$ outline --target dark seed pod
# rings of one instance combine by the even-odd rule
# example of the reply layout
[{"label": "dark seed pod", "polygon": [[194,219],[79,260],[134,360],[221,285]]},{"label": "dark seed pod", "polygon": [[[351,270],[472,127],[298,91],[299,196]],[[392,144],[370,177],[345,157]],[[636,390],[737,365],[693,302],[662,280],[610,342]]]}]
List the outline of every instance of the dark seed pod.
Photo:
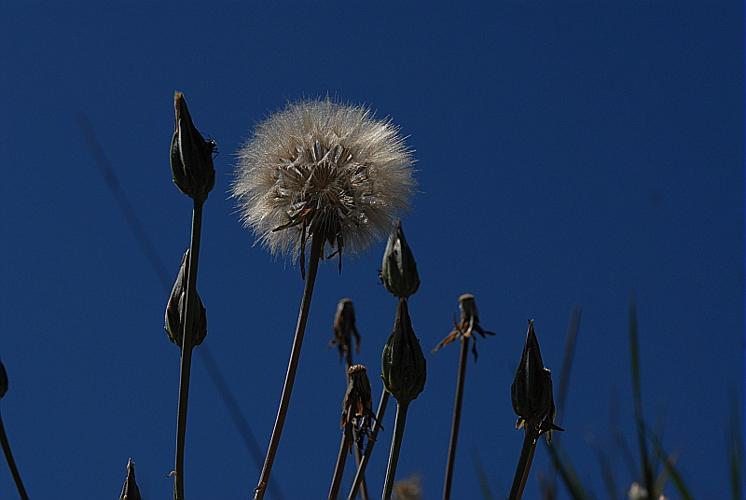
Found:
[{"label": "dark seed pod", "polygon": [[170,152],[170,160],[173,180],[177,187],[185,194],[196,200],[204,201],[214,186],[215,174],[212,157],[215,147],[214,141],[206,141],[194,125],[188,110],[184,97],[181,92],[176,92],[174,97],[175,119],[175,130],[172,138]]},{"label": "dark seed pod", "polygon": [[382,262],[381,279],[387,290],[394,295],[401,298],[407,298],[416,292],[420,284],[416,262],[402,230],[401,222],[397,221],[393,230],[389,237]]},{"label": "dark seed pod", "polygon": [[127,466],[127,477],[124,483],[120,496],[120,500],[142,500],[140,492],[135,479],[135,474],[134,463],[130,457]]},{"label": "dark seed pod", "polygon": [[419,342],[413,330],[406,300],[400,299],[395,320],[394,329],[383,350],[382,357],[382,378],[386,390],[394,396],[400,404],[407,404],[416,398],[423,390],[426,380],[426,361]]},{"label": "dark seed pod", "polygon": [[[517,426],[530,425],[535,427],[539,434],[553,430],[563,430],[553,424],[555,411],[551,375],[551,371],[544,367],[537,338],[534,329],[533,320],[530,320],[526,339],[522,354],[511,389],[511,395],[513,408],[519,419]],[[550,440],[550,433],[546,437]]]},{"label": "dark seed pod", "polygon": [[[187,270],[189,259],[189,250],[187,250],[182,258],[181,265],[168,302],[165,314],[165,329],[171,341],[180,347],[182,346],[183,325],[182,320],[184,317],[184,304],[186,300],[187,284]],[[207,317],[206,310],[198,293],[197,296],[197,305],[193,322],[192,333],[192,347],[201,344],[207,333]]]},{"label": "dark seed pod", "polygon": [[354,338],[356,352],[359,352],[360,344],[360,336],[356,326],[355,313],[352,301],[348,298],[344,298],[339,301],[336,312],[333,327],[334,337],[330,342],[330,346],[336,346],[339,352],[340,358],[351,359],[351,355],[353,348],[353,336]]}]

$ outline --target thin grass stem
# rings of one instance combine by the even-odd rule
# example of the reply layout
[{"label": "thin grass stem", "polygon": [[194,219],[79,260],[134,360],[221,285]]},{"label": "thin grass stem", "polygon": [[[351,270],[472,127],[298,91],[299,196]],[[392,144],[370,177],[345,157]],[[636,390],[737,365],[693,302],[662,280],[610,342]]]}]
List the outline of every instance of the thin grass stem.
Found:
[{"label": "thin grass stem", "polygon": [[174,496],[175,500],[184,500],[184,462],[187,416],[188,398],[192,352],[194,313],[196,302],[196,286],[201,234],[203,201],[195,200],[193,211],[189,260],[187,268],[187,290],[182,321],[182,338],[180,372],[179,393],[177,415],[177,429],[175,467],[174,473],[175,479]]},{"label": "thin grass stem", "polygon": [[1,445],[10,470],[21,500],[28,500],[28,496],[20,476],[20,474],[14,459],[3,423],[1,415],[0,416],[0,445]]},{"label": "thin grass stem", "polygon": [[356,473],[350,492],[348,496],[348,500],[354,500],[358,490],[362,487],[365,471],[371,456],[377,439],[378,433],[381,428],[381,423],[384,417],[390,394],[383,388],[376,415],[376,420],[369,438],[364,452]]},{"label": "thin grass stem", "polygon": [[352,444],[352,426],[348,423],[344,427],[338,455],[334,470],[332,483],[330,489],[328,499],[331,500],[336,500],[340,487],[344,472],[344,468],[346,463],[346,459]]},{"label": "thin grass stem", "polygon": [[405,426],[408,407],[409,403],[397,403],[397,410],[392,440],[383,493],[382,500],[390,500],[393,489],[394,482]]},{"label": "thin grass stem", "polygon": [[296,374],[309,311],[319,262],[323,248],[324,240],[319,236],[314,236],[311,240],[311,252],[309,258],[309,267],[306,279],[297,323],[291,352],[277,415],[259,482],[254,492],[254,500],[263,500],[280,440],[289,405]]},{"label": "thin grass stem", "polygon": [[452,423],[447,462],[444,481],[443,500],[449,500],[451,495],[453,472],[455,463],[457,443],[460,424],[464,388],[466,372],[466,367],[468,359],[468,353],[469,337],[461,335],[461,345],[457,378],[456,391]]},{"label": "thin grass stem", "polygon": [[509,497],[509,500],[520,500],[528,478],[536,446],[537,433],[534,429],[536,428],[536,422],[527,422],[524,440]]}]

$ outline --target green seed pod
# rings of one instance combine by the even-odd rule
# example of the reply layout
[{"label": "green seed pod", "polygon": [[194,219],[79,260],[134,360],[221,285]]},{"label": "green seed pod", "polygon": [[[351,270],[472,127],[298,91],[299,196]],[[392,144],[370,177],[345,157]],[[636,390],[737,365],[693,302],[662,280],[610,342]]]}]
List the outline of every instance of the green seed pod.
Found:
[{"label": "green seed pod", "polygon": [[175,117],[175,130],[172,138],[170,150],[170,160],[173,180],[177,187],[185,194],[196,200],[204,201],[214,186],[215,174],[212,157],[215,147],[214,141],[206,141],[194,125],[188,110],[184,97],[181,92],[176,92],[174,97]]},{"label": "green seed pod", "polygon": [[6,371],[4,365],[0,361],[0,399],[5,395],[8,389],[8,380]]},{"label": "green seed pod", "polygon": [[405,238],[400,221],[397,221],[392,232],[389,237],[382,262],[381,279],[387,290],[397,297],[406,298],[415,293],[420,285],[420,281],[415,260],[411,250]]},{"label": "green seed pod", "polygon": [[[183,329],[182,319],[184,316],[184,304],[186,299],[187,279],[187,271],[189,255],[189,250],[187,250],[182,258],[181,265],[166,308],[165,317],[165,329],[171,341],[181,348]],[[192,331],[192,347],[201,344],[207,333],[207,319],[206,310],[198,293],[197,296],[197,302],[196,315],[192,324],[197,326]]]},{"label": "green seed pod", "polygon": [[413,330],[406,299],[400,299],[395,320],[394,329],[383,350],[382,357],[382,377],[385,389],[395,397],[400,404],[407,404],[416,398],[423,390],[426,380],[426,361],[421,349],[420,344]]},{"label": "green seed pod", "polygon": [[123,485],[119,500],[140,500],[142,499],[135,477],[134,463],[130,457],[127,466],[127,476]]}]

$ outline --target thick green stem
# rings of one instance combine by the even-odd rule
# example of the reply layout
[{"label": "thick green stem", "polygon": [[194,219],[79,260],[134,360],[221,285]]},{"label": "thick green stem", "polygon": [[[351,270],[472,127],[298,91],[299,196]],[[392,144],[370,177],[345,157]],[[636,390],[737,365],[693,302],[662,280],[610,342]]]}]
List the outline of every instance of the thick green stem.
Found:
[{"label": "thick green stem", "polygon": [[346,424],[344,428],[337,459],[333,475],[333,478],[328,497],[329,500],[336,500],[338,495],[344,471],[347,456],[352,444],[352,427],[350,424]]},{"label": "thick green stem", "polygon": [[443,495],[443,500],[449,500],[451,495],[452,481],[460,422],[466,371],[468,356],[469,337],[461,335],[461,345],[454,407],[451,432],[445,476]]},{"label": "thick green stem", "polygon": [[315,235],[312,239],[308,275],[307,275],[291,352],[279,406],[264,465],[259,482],[254,492],[254,500],[262,500],[264,496],[281,436],[289,405],[297,369],[315,281],[324,241],[321,237]]},{"label": "thick green stem", "polygon": [[22,481],[16,464],[13,456],[1,416],[0,417],[0,445],[1,445],[18,492],[19,496],[22,500],[28,500],[28,496]]},{"label": "thick green stem", "polygon": [[384,417],[389,397],[389,393],[383,388],[376,415],[376,420],[372,431],[368,439],[368,442],[356,473],[351,490],[348,496],[348,500],[354,500],[355,496],[362,485],[364,478],[365,471],[376,442],[379,430],[381,429],[381,423]]},{"label": "thick green stem", "polygon": [[196,289],[197,273],[199,256],[203,201],[194,200],[189,257],[187,268],[187,291],[184,305],[182,323],[183,328],[182,335],[179,393],[177,416],[177,432],[176,443],[174,500],[184,500],[184,462],[186,431],[189,384],[193,344],[193,339],[196,303]]},{"label": "thick green stem", "polygon": [[396,470],[403,438],[407,412],[409,403],[398,403],[395,424],[386,475],[382,500],[390,500],[393,488]]},{"label": "thick green stem", "polygon": [[519,459],[514,478],[509,497],[509,500],[520,500],[527,481],[535,450],[537,437],[536,426],[537,422],[526,422],[526,428],[524,440]]}]

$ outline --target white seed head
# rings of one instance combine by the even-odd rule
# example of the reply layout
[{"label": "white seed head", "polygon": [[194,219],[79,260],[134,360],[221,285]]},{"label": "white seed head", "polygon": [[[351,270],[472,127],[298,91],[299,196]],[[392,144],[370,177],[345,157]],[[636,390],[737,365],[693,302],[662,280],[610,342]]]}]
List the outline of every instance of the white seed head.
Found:
[{"label": "white seed head", "polygon": [[363,250],[374,240],[388,233],[398,212],[408,207],[408,200],[415,185],[412,175],[412,154],[406,147],[397,127],[388,120],[376,120],[368,107],[343,105],[327,99],[291,103],[283,110],[272,115],[257,126],[253,136],[239,152],[232,194],[238,201],[242,222],[256,233],[257,239],[274,254],[299,255],[307,237],[320,237],[334,250],[356,252]]}]

